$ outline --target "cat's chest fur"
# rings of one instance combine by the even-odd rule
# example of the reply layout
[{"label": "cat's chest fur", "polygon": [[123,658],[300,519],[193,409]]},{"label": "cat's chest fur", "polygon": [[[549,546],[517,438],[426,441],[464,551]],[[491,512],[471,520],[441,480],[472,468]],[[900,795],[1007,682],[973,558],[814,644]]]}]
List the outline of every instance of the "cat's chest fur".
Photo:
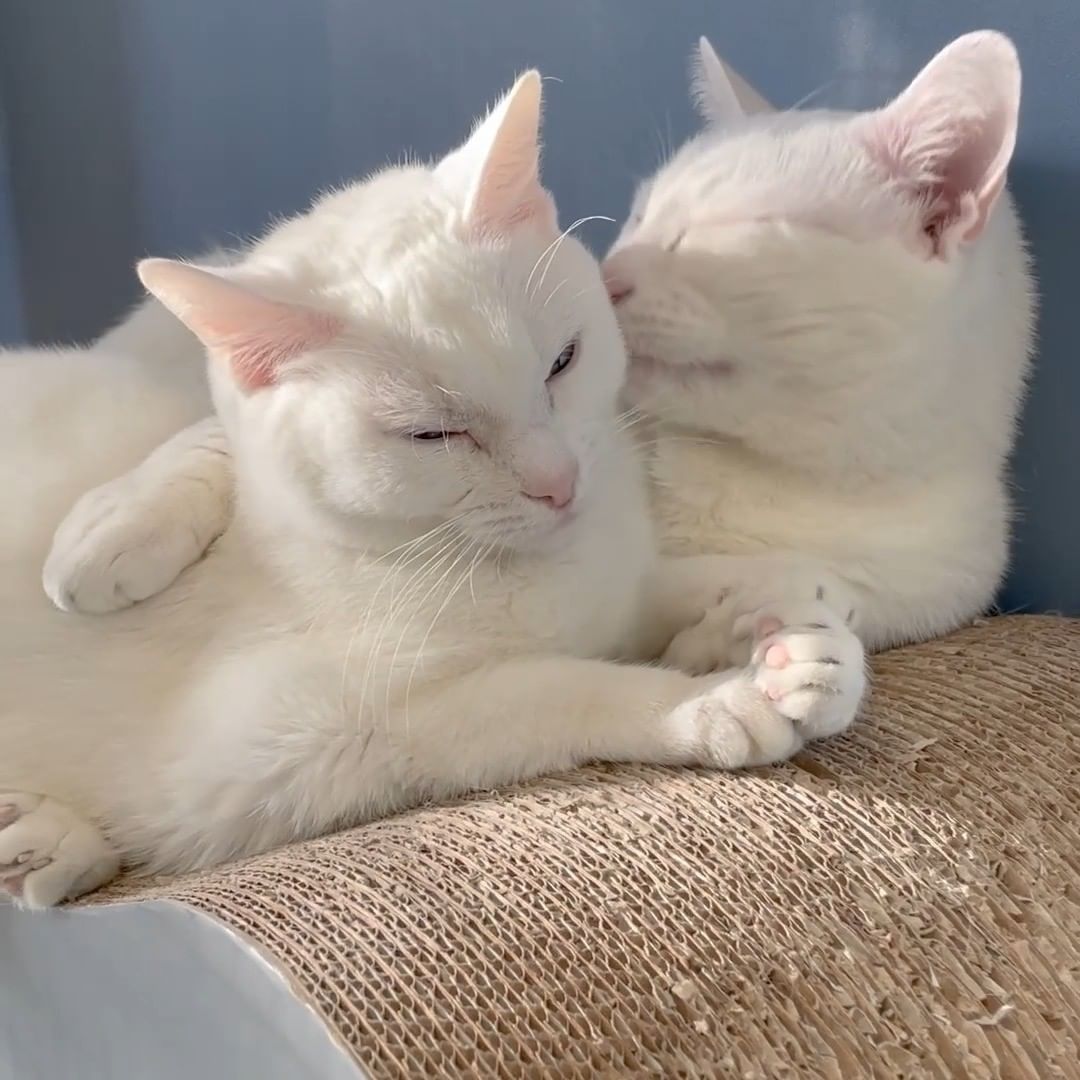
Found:
[{"label": "cat's chest fur", "polygon": [[963,468],[873,480],[857,486],[811,472],[802,473],[770,464],[726,443],[667,438],[661,433],[650,464],[653,504],[660,550],[667,555],[785,555],[789,574],[806,556],[832,567],[859,590],[860,632],[872,649],[928,636],[959,624],[967,614],[988,606],[1007,558],[1008,505],[1000,472],[990,463],[981,470]]},{"label": "cat's chest fur", "polygon": [[811,538],[806,534],[820,514],[817,495],[802,491],[792,480],[760,464],[752,465],[734,448],[716,440],[660,431],[649,464],[652,506],[661,550],[668,555],[690,555],[720,552],[727,554],[749,554],[791,545],[804,546]]},{"label": "cat's chest fur", "polygon": [[641,618],[642,583],[655,555],[651,526],[644,512],[617,519],[610,533],[605,529],[582,530],[584,534],[562,557],[547,558],[542,572],[525,560],[490,583],[493,602],[477,614],[484,619],[497,649],[501,635],[517,640],[519,648],[579,656],[607,657],[632,655]]},{"label": "cat's chest fur", "polygon": [[861,487],[850,487],[811,472],[802,473],[773,464],[721,440],[698,439],[660,432],[649,464],[652,503],[660,549],[668,555],[733,554],[797,551],[830,559],[925,561],[928,553],[963,551],[994,564],[999,558],[1006,509],[1000,482],[991,467],[976,475],[968,471],[942,471],[936,475],[877,480]]}]

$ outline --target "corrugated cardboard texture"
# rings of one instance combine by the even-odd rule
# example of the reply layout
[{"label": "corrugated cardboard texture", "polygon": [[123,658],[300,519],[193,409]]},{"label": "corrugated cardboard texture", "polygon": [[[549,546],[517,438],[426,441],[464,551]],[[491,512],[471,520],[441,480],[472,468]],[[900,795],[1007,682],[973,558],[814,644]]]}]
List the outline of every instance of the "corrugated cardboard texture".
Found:
[{"label": "corrugated cardboard texture", "polygon": [[[899,1077],[1080,1077],[1080,622],[1037,616],[990,620],[945,640],[876,657],[873,695],[865,718],[851,735],[817,746],[789,765],[734,776],[644,767],[598,767],[447,807],[429,808],[177,882],[140,887],[135,896],[172,898],[202,909],[241,931],[279,961],[373,1077]],[[123,885],[112,896],[134,899]]]}]

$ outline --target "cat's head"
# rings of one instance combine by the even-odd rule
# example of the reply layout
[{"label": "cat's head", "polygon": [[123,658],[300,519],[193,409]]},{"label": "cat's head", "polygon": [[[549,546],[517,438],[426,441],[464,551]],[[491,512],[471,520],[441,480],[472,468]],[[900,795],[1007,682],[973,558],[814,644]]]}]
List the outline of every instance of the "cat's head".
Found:
[{"label": "cat's head", "polygon": [[554,205],[539,178],[541,77],[530,71],[497,104],[464,144],[432,167],[395,168],[318,201],[308,213],[277,228],[239,268],[214,272],[170,261],[150,260],[139,266],[143,283],[199,336],[209,349],[218,405],[250,473],[266,469],[321,517],[362,541],[372,522],[423,530],[453,521],[451,529],[476,541],[532,549],[563,533],[588,505],[598,487],[597,473],[618,434],[616,409],[626,359],[597,263],[577,241],[559,233]]},{"label": "cat's head", "polygon": [[694,85],[705,129],[681,148],[638,192],[628,221],[603,266],[630,355],[629,395],[634,405],[661,419],[734,438],[766,453],[785,447],[803,453],[792,418],[811,416],[818,427],[851,428],[845,417],[910,392],[913,408],[926,373],[900,369],[902,348],[948,318],[957,283],[1002,191],[1016,136],[1021,71],[1009,39],[990,31],[961,37],[936,56],[903,93],[884,108],[866,113],[776,112],[701,40]]}]

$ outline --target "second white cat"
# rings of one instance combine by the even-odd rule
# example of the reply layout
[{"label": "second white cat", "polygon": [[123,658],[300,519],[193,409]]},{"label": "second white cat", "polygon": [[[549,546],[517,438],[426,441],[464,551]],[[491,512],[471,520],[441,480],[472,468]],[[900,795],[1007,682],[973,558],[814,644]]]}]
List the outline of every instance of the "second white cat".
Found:
[{"label": "second white cat", "polygon": [[943,50],[890,105],[866,113],[774,111],[702,43],[694,86],[707,123],[640,191],[626,226],[604,266],[630,356],[629,398],[648,419],[655,512],[664,550],[672,554],[713,552],[731,555],[725,601],[674,643],[667,657],[689,671],[746,655],[734,627],[740,613],[775,597],[808,598],[826,581],[830,601],[873,650],[946,633],[988,608],[1007,566],[1011,513],[1006,470],[1032,350],[1034,292],[1021,232],[1004,183],[1016,140],[1021,78],[1016,50],[1000,33],[966,34]]}]

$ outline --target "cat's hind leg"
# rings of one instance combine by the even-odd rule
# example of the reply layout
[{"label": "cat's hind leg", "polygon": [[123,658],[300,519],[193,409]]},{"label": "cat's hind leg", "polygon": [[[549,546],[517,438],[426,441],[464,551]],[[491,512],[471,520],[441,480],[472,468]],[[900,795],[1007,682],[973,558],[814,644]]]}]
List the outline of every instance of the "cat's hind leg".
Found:
[{"label": "cat's hind leg", "polygon": [[20,906],[33,909],[49,907],[97,888],[116,875],[120,860],[97,827],[64,804],[47,796],[22,792],[0,792],[0,896],[8,895]]}]

